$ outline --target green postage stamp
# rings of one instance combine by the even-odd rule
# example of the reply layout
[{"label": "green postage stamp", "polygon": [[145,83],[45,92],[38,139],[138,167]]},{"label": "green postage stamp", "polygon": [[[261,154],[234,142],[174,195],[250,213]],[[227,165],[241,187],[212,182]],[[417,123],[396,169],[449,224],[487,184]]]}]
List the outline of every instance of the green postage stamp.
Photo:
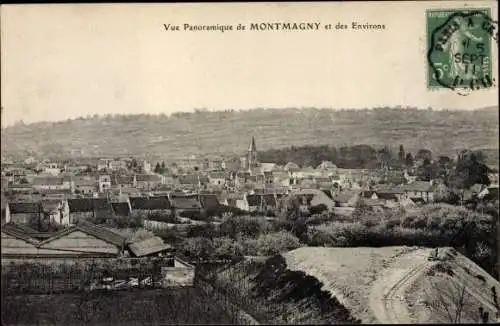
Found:
[{"label": "green postage stamp", "polygon": [[493,40],[497,40],[497,23],[491,20],[491,9],[465,9],[436,9],[426,11],[427,35],[427,87],[432,90],[446,88],[454,90],[474,90],[492,87],[496,83],[492,74],[492,46]]}]

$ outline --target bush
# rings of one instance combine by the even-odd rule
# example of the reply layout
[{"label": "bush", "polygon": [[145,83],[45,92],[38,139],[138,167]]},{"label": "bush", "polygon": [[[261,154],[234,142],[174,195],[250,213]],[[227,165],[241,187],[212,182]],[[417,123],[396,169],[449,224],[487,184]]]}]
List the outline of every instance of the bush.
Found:
[{"label": "bush", "polygon": [[285,231],[278,232],[260,236],[257,240],[258,250],[259,254],[265,256],[274,255],[301,247],[299,239],[290,233]]},{"label": "bush", "polygon": [[309,208],[309,212],[314,215],[315,214],[320,214],[326,211],[328,211],[328,207],[324,204],[317,204],[319,205],[312,206]]},{"label": "bush", "polygon": [[183,242],[182,247],[183,251],[187,256],[205,259],[211,258],[215,252],[213,243],[210,239],[203,237],[197,237],[193,238],[188,238]]},{"label": "bush", "polygon": [[243,255],[243,246],[238,242],[228,237],[223,237],[219,238],[216,238],[213,240],[214,254],[216,257],[225,258],[229,258],[238,257]]},{"label": "bush", "polygon": [[235,239],[241,236],[255,238],[262,234],[268,233],[272,231],[272,227],[271,223],[266,220],[262,217],[244,216],[238,216],[229,219],[224,222],[220,226],[220,231],[222,236],[226,236]]}]

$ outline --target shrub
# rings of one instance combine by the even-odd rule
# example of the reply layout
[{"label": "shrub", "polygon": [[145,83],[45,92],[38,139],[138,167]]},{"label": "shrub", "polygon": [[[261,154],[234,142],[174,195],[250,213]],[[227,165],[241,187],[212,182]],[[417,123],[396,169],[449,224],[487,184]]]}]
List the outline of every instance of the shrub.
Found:
[{"label": "shrub", "polygon": [[328,207],[324,204],[319,204],[317,205],[312,206],[309,208],[309,212],[314,215],[315,214],[320,214],[326,211],[328,211]]},{"label": "shrub", "polygon": [[220,238],[216,238],[213,240],[214,254],[215,256],[223,258],[231,258],[237,256],[243,256],[243,246],[238,242],[228,237],[222,237]]},{"label": "shrub", "polygon": [[264,255],[266,256],[273,255],[292,250],[300,247],[301,245],[299,239],[290,233],[285,231],[281,231],[279,232],[263,235],[262,235],[257,239],[258,251],[260,255]]}]

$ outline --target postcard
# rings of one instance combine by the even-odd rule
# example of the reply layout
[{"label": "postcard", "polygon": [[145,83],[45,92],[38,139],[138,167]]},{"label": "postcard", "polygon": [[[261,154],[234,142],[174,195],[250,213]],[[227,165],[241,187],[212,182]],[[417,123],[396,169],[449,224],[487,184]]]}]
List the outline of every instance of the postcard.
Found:
[{"label": "postcard", "polygon": [[442,1],[198,3],[6,4],[0,6],[1,108],[1,228],[2,324],[11,325],[359,324],[486,323],[500,321],[500,282],[499,173],[498,2],[491,0]]}]

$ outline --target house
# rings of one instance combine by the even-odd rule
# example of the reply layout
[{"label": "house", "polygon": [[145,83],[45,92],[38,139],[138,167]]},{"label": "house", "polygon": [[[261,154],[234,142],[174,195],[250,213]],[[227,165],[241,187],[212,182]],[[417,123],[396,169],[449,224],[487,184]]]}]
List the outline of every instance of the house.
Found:
[{"label": "house", "polygon": [[291,194],[298,197],[302,205],[306,205],[308,210],[311,206],[325,205],[329,211],[332,211],[336,204],[334,200],[324,191],[317,189],[300,189],[302,190],[292,192]]},{"label": "house", "polygon": [[262,208],[261,195],[251,194],[245,194],[244,198],[247,203],[248,209],[249,212],[253,212],[262,211]]},{"label": "house", "polygon": [[68,202],[66,200],[54,199],[45,199],[40,202],[42,214],[44,214],[44,218],[49,220],[51,223],[55,223],[63,225],[70,225],[70,215]]},{"label": "house", "polygon": [[42,169],[43,173],[54,176],[58,176],[61,172],[61,167],[60,169],[57,163],[50,163],[42,165]]},{"label": "house", "polygon": [[178,214],[185,212],[188,213],[202,213],[202,206],[196,195],[189,195],[171,194],[169,199],[173,207]]},{"label": "house", "polygon": [[247,203],[246,207],[249,212],[257,212],[265,214],[267,212],[276,210],[278,207],[278,202],[276,196],[273,194],[265,193],[261,193],[257,194],[255,193],[253,194],[245,194],[244,199]]},{"label": "house", "polygon": [[160,212],[170,214],[172,209],[172,205],[168,197],[169,196],[153,196],[151,197],[131,197],[129,198],[132,211],[140,211],[150,213],[156,212]]},{"label": "house", "polygon": [[111,176],[109,175],[99,175],[98,180],[98,184],[99,192],[103,192],[107,191],[111,189]]},{"label": "house", "polygon": [[68,199],[69,211],[70,216],[69,223],[74,224],[81,220],[96,219],[96,218],[103,219],[108,219],[114,217],[114,212],[111,204],[107,198],[79,198],[77,199]]},{"label": "house", "polygon": [[39,203],[31,202],[8,202],[8,208],[10,219],[6,222],[11,222],[19,224],[25,224],[29,223],[34,220],[37,220],[42,217],[42,209]]},{"label": "house", "polygon": [[112,160],[106,159],[100,159],[97,164],[97,171],[104,171],[108,170],[109,166],[109,162]]},{"label": "house", "polygon": [[176,250],[171,245],[164,243],[163,239],[159,237],[155,236],[144,240],[132,243],[128,245],[128,249],[132,257],[145,257],[160,256],[158,257],[172,256],[172,253]]},{"label": "house", "polygon": [[277,167],[276,163],[260,163],[260,172],[262,173],[271,172],[271,173],[277,169]]},{"label": "house", "polygon": [[361,195],[359,191],[355,191],[346,189],[341,191],[334,196],[334,201],[337,207],[355,207],[357,202],[361,197]]},{"label": "house", "polygon": [[337,167],[337,166],[330,161],[321,161],[323,162],[319,164],[317,168],[318,170],[335,171],[336,171]]},{"label": "house", "polygon": [[433,192],[434,188],[433,184],[431,182],[423,181],[415,181],[415,182],[405,185],[402,188],[406,197],[412,199],[412,200],[418,198],[422,199],[425,203],[433,202],[434,200]]},{"label": "house", "polygon": [[106,228],[82,221],[76,225],[52,234],[47,238],[39,240],[30,235],[23,229],[12,224],[2,228],[1,243],[1,253],[2,259],[39,258],[107,258],[119,257],[123,255],[126,244],[126,239],[118,234]]},{"label": "house", "polygon": [[57,177],[51,176],[42,176],[34,178],[32,186],[33,190],[37,191],[41,193],[53,190],[54,191],[71,191],[73,188],[73,184],[70,176]]},{"label": "house", "polygon": [[28,194],[29,194],[33,193],[33,189],[31,184],[9,184],[7,190],[13,193]]},{"label": "house", "polygon": [[99,191],[98,183],[97,180],[91,177],[85,176],[81,176],[77,177],[73,177],[73,191],[75,194],[92,195],[97,192]]},{"label": "house", "polygon": [[399,201],[406,197],[405,192],[401,187],[389,185],[389,186],[383,185],[385,186],[380,186],[374,189],[374,194],[372,198],[380,200],[385,206],[392,207],[397,207]]},{"label": "house", "polygon": [[284,167],[284,171],[289,172],[294,172],[300,170],[300,168],[297,164],[292,162],[288,162]]},{"label": "house", "polygon": [[65,165],[64,170],[65,173],[74,174],[72,175],[83,173],[89,170],[89,166],[85,165],[71,165],[67,164],[69,165]]},{"label": "house", "polygon": [[318,177],[322,176],[323,172],[322,171],[318,171],[311,167],[306,167],[295,171],[291,172],[292,177],[294,177],[300,179],[315,179],[313,178]]},{"label": "house", "polygon": [[140,189],[148,190],[153,189],[159,186],[164,182],[162,182],[162,178],[160,175],[154,174],[138,174],[135,176],[136,182],[136,187]]},{"label": "house", "polygon": [[249,211],[248,203],[245,199],[245,195],[242,193],[230,193],[222,195],[221,194],[221,198],[220,203],[224,205],[237,208],[245,211]]},{"label": "house", "polygon": [[226,183],[227,176],[225,172],[212,172],[208,174],[209,184],[213,186],[223,187]]},{"label": "house", "polygon": [[136,185],[136,175],[127,175],[113,174],[111,177],[111,185],[115,188],[120,188],[135,187]]},{"label": "house", "polygon": [[203,169],[206,170],[219,170],[223,169],[223,160],[219,158],[205,158],[203,161]]},{"label": "house", "polygon": [[401,185],[405,183],[406,181],[405,175],[405,171],[401,170],[387,170],[383,172],[382,176],[382,180],[389,184],[397,185]]},{"label": "house", "polygon": [[128,169],[127,161],[120,159],[115,159],[108,162],[108,167],[111,171],[115,171],[126,170]]},{"label": "house", "polygon": [[238,171],[242,166],[242,162],[241,164],[240,158],[236,157],[232,157],[234,158],[230,158],[223,160],[222,164],[222,168],[227,171]]},{"label": "house", "polygon": [[144,171],[146,173],[151,173],[151,163],[146,160],[143,160],[141,167],[142,167],[142,171]]}]

